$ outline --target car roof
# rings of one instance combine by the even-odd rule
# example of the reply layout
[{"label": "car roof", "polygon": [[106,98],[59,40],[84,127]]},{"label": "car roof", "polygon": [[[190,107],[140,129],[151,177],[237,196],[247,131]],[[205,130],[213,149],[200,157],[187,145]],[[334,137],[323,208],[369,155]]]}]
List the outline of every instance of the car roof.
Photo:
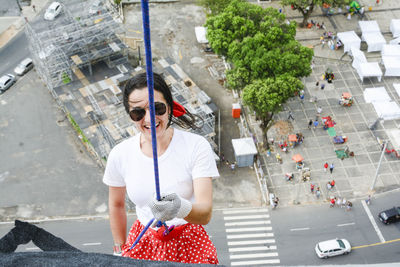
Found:
[{"label": "car roof", "polygon": [[24,59],[21,63],[21,64],[26,65],[31,62],[32,62],[32,59],[31,58],[28,58]]},{"label": "car roof", "polygon": [[6,74],[1,77],[0,78],[0,83],[4,84],[8,79],[12,79],[11,78],[8,74]]},{"label": "car roof", "polygon": [[51,3],[49,7],[50,9],[54,9],[61,4],[58,2],[54,2],[52,3]]},{"label": "car roof", "polygon": [[384,213],[388,215],[388,217],[399,214],[400,210],[400,207],[393,207],[393,208],[383,211]]},{"label": "car roof", "polygon": [[322,251],[325,251],[333,249],[340,248],[339,244],[336,239],[332,239],[332,240],[323,241],[319,243],[319,246]]}]

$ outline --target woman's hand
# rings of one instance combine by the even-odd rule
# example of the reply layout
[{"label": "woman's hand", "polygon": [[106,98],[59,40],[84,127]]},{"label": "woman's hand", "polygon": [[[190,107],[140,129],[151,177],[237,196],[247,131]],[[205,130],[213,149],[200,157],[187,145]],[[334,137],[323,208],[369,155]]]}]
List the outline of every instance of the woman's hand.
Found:
[{"label": "woman's hand", "polygon": [[170,194],[165,194],[161,196],[161,200],[153,199],[149,206],[155,218],[155,224],[159,221],[165,222],[171,220],[175,218],[184,218],[191,212],[192,208],[192,203],[186,199],[179,197],[175,192]]}]

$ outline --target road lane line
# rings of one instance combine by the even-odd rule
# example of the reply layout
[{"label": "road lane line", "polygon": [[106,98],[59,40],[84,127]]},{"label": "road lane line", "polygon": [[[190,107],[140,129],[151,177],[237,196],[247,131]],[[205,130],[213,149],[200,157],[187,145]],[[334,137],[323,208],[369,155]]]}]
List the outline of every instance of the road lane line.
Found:
[{"label": "road lane line", "polygon": [[225,229],[227,233],[238,232],[248,232],[265,231],[271,231],[272,229],[272,227],[267,227],[267,226],[265,227],[260,227],[244,228],[231,228]]},{"label": "road lane line", "polygon": [[253,238],[268,237],[272,237],[275,235],[272,233],[261,233],[257,234],[248,234],[232,235],[227,235],[227,239],[232,239],[249,238]]},{"label": "road lane line", "polygon": [[269,215],[267,214],[263,214],[265,215],[254,215],[238,216],[228,216],[224,217],[224,220],[232,220],[249,219],[254,219],[269,218]]},{"label": "road lane line", "polygon": [[279,259],[276,259],[272,260],[265,260],[249,261],[245,261],[231,262],[231,266],[237,266],[242,265],[249,266],[263,264],[279,264],[280,262],[280,260]]},{"label": "road lane line", "polygon": [[396,242],[400,242],[400,238],[398,239],[397,239],[386,241],[382,243],[381,242],[372,244],[364,245],[353,247],[352,248],[352,249],[356,249],[368,247],[382,245]]},{"label": "road lane line", "polygon": [[238,252],[255,251],[261,251],[276,250],[277,248],[277,246],[259,246],[257,247],[247,247],[229,248],[228,251],[231,252]]},{"label": "road lane line", "polygon": [[92,243],[84,243],[81,245],[86,246],[94,246],[103,244],[99,242],[96,242]]},{"label": "road lane line", "polygon": [[223,214],[235,214],[252,213],[265,213],[269,211],[265,209],[244,209],[242,210],[225,210],[224,209]]},{"label": "road lane line", "polygon": [[380,239],[381,243],[385,242],[385,240],[382,234],[373,217],[365,201],[361,201],[362,204],[367,214],[369,219],[370,219],[371,223],[373,226],[377,234],[379,239]]},{"label": "road lane line", "polygon": [[308,230],[311,228],[306,227],[308,228],[295,228],[289,230],[291,231],[299,231]]},{"label": "road lane line", "polygon": [[278,253],[276,252],[271,252],[269,253],[259,253],[249,254],[231,255],[230,258],[231,260],[236,259],[256,258],[273,257],[277,257],[278,255]]},{"label": "road lane line", "polygon": [[270,220],[266,220],[264,221],[247,221],[237,222],[225,223],[225,226],[232,226],[249,225],[262,225],[271,224],[271,221]]},{"label": "road lane line", "polygon": [[356,224],[353,222],[352,223],[348,223],[340,224],[336,225],[339,227],[351,225],[352,225]]},{"label": "road lane line", "polygon": [[262,240],[257,240],[239,241],[232,241],[228,242],[228,246],[242,245],[246,245],[261,244],[275,243],[275,240],[273,239],[266,239]]}]

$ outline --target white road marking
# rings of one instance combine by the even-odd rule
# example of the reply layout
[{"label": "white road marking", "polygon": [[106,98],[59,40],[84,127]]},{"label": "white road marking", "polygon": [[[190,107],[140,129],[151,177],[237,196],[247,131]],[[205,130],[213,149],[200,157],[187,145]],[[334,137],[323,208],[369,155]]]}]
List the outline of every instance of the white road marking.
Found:
[{"label": "white road marking", "polygon": [[267,227],[268,226],[264,227],[260,227],[244,228],[230,228],[226,229],[226,232],[230,233],[233,232],[248,232],[265,231],[271,231],[272,229],[272,227]]},{"label": "white road marking", "polygon": [[267,214],[263,215],[254,215],[238,216],[228,216],[224,217],[224,220],[232,220],[249,219],[254,219],[269,218],[269,215]]},{"label": "white road marking", "polygon": [[299,231],[308,230],[311,228],[306,227],[308,228],[295,228],[289,230],[291,231]]},{"label": "white road marking", "polygon": [[272,260],[263,260],[251,261],[247,261],[231,262],[231,266],[235,266],[242,265],[249,266],[263,264],[279,264],[280,262],[280,260],[279,259],[276,259]]},{"label": "white road marking", "polygon": [[262,225],[271,224],[271,221],[270,220],[266,220],[264,221],[249,221],[237,222],[225,223],[225,226],[231,226],[248,225],[260,225],[260,224]]},{"label": "white road marking", "polygon": [[91,243],[84,243],[81,245],[86,246],[94,246],[103,244],[99,242],[98,242],[95,242]]},{"label": "white road marking", "polygon": [[339,227],[352,225],[356,225],[355,224],[353,221],[352,223],[348,223],[340,224],[336,225]]},{"label": "white road marking", "polygon": [[238,259],[255,258],[271,257],[275,257],[279,255],[278,254],[277,252],[272,252],[270,253],[260,253],[248,254],[232,255],[231,254],[230,259]]},{"label": "white road marking", "polygon": [[253,238],[268,237],[272,237],[274,236],[273,233],[261,233],[257,234],[249,234],[233,235],[227,235],[227,239],[232,239],[249,238]]},{"label": "white road marking", "polygon": [[228,246],[242,245],[246,245],[261,244],[275,243],[275,239],[265,239],[263,240],[257,240],[239,241],[232,241],[228,242]]},{"label": "white road marking", "polygon": [[259,246],[257,247],[248,247],[230,248],[227,250],[230,252],[237,252],[254,251],[261,251],[276,250],[277,248],[277,246]]},{"label": "white road marking", "polygon": [[269,211],[265,209],[244,209],[242,210],[224,210],[223,213],[226,214],[235,214],[252,213],[265,213]]},{"label": "white road marking", "polygon": [[40,248],[36,247],[27,247],[26,250],[40,250]]},{"label": "white road marking", "polygon": [[382,234],[373,217],[365,201],[361,201],[362,204],[375,230],[378,236],[378,237],[382,243],[386,241],[385,240]]}]

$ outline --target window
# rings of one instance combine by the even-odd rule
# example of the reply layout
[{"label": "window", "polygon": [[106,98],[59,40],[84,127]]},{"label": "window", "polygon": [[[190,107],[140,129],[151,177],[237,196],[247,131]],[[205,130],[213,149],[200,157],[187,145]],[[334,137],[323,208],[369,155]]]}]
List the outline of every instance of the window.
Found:
[{"label": "window", "polygon": [[341,248],[345,248],[345,245],[342,240],[338,239],[340,240],[337,240],[338,243]]}]

